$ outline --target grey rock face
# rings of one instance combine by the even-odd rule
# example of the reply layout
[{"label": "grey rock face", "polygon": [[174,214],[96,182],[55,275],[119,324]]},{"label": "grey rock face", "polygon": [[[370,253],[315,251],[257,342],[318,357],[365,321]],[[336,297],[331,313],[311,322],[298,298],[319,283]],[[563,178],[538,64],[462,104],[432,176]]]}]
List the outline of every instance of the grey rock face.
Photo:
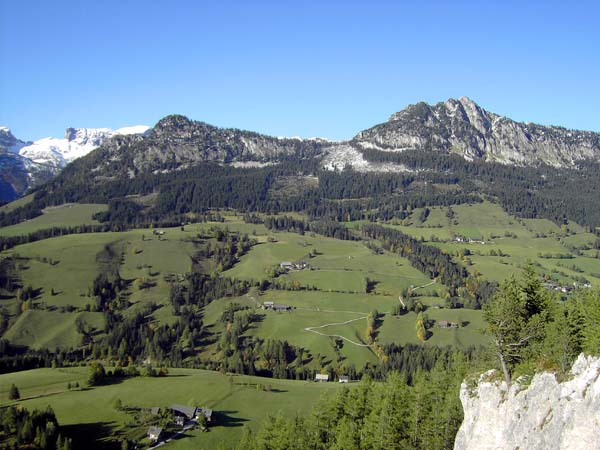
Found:
[{"label": "grey rock face", "polygon": [[418,103],[392,115],[387,122],[373,127],[358,134],[353,141],[358,147],[375,148],[382,150],[427,149],[456,153],[470,160],[480,159],[508,164],[531,165],[543,163],[559,167],[573,166],[577,161],[584,159],[600,160],[600,133],[568,130],[564,128],[516,122],[483,109],[465,96],[457,100],[453,99],[431,106],[425,103]]},{"label": "grey rock face", "polygon": [[534,450],[563,449],[567,450],[600,449],[600,357],[587,357],[581,354],[572,367],[572,378],[562,383],[558,382],[553,374],[547,373],[536,374],[528,387],[520,386],[517,380],[508,390],[505,382],[493,382],[485,381],[492,373],[482,374],[476,387],[471,389],[465,382],[461,387],[460,396],[464,411],[464,419],[455,441],[454,450],[485,449],[504,450],[524,449]]},{"label": "grey rock face", "polygon": [[154,173],[178,170],[205,161],[212,161],[227,163],[251,161],[260,162],[269,162],[288,155],[305,156],[313,156],[319,153],[322,145],[318,140],[284,139],[267,136],[252,132],[214,127],[205,123],[194,121],[179,115],[170,115],[159,121],[154,128],[145,135],[117,136],[105,142],[94,154],[93,170],[100,176],[134,176],[139,173]]}]

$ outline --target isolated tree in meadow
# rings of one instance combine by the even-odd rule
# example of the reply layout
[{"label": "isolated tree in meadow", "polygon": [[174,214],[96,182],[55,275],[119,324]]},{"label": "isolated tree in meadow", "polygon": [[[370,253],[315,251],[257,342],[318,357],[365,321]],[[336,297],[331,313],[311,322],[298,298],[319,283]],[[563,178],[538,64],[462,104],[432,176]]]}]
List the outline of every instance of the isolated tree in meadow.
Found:
[{"label": "isolated tree in meadow", "polygon": [[19,390],[15,384],[13,383],[10,388],[9,393],[9,399],[12,400],[16,400],[20,399],[20,394]]},{"label": "isolated tree in meadow", "polygon": [[106,375],[104,367],[101,363],[97,362],[93,362],[90,366],[90,374],[88,380],[88,386],[96,386],[100,384],[104,381]]},{"label": "isolated tree in meadow", "polygon": [[426,341],[427,334],[423,315],[422,311],[417,314],[416,327],[416,332],[418,339],[422,342]]}]

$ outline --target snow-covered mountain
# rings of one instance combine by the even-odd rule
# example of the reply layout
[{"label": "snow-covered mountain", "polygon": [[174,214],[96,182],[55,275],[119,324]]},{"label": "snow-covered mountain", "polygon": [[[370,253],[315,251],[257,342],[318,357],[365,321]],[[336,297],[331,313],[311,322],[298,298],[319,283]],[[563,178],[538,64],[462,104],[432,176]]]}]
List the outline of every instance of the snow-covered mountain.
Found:
[{"label": "snow-covered mountain", "polygon": [[31,144],[31,142],[26,142],[16,138],[8,127],[0,126],[0,149],[4,149],[12,153],[19,153],[20,149],[26,146]]},{"label": "snow-covered mountain", "polygon": [[140,125],[115,129],[106,128],[67,128],[64,138],[48,137],[31,142],[22,140],[15,137],[9,128],[0,125],[0,199],[4,201],[12,200],[18,197],[29,188],[44,182],[52,176],[56,174],[70,162],[87,154],[98,147],[107,139],[120,135],[143,134],[149,130],[149,126]]},{"label": "snow-covered mountain", "polygon": [[141,125],[139,126],[126,127],[115,130],[107,128],[68,128],[65,133],[65,137],[61,139],[60,138],[48,137],[36,141],[19,149],[18,153],[36,163],[50,165],[59,169],[75,159],[84,156],[99,146],[107,139],[117,135],[144,134],[150,127]]}]

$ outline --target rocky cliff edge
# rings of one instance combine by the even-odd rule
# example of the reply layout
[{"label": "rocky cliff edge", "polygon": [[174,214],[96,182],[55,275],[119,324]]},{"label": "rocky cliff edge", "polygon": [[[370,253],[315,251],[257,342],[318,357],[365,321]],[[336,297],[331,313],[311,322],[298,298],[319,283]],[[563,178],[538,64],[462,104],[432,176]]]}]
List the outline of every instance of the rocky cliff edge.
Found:
[{"label": "rocky cliff edge", "polygon": [[478,449],[510,450],[587,449],[600,449],[600,358],[581,354],[572,366],[571,375],[567,381],[558,382],[553,373],[541,373],[535,375],[528,386],[519,379],[508,388],[505,382],[487,381],[495,377],[493,371],[481,375],[476,385],[464,382],[461,387],[460,397],[464,411],[464,419],[455,441],[455,450]]}]

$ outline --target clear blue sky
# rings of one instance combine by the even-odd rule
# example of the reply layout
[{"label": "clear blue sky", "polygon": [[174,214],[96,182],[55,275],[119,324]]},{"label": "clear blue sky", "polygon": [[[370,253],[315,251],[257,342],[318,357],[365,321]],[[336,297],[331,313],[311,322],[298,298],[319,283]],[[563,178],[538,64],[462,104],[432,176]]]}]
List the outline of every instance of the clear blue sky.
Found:
[{"label": "clear blue sky", "polygon": [[275,135],[323,136],[336,139],[348,138],[363,129],[386,120],[390,114],[420,100],[435,102],[466,95],[489,110],[524,121],[600,131],[600,7],[597,2],[537,2],[481,1],[461,2],[393,1],[385,2],[239,1],[54,1],[0,0],[0,124],[8,125],[19,138],[34,139],[49,135],[62,136],[66,127],[114,127],[154,123],[166,114],[179,113],[217,125],[243,128]]}]

